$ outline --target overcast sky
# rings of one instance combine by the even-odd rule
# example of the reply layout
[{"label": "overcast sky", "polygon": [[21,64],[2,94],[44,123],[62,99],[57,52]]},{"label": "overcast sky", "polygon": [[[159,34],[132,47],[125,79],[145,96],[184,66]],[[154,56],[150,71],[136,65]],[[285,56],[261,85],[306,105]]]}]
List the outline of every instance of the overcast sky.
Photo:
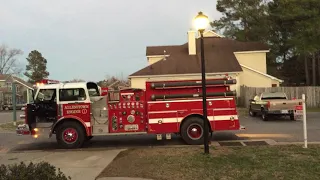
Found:
[{"label": "overcast sky", "polygon": [[18,59],[25,68],[27,54],[33,50],[39,50],[48,61],[47,67],[50,74],[49,78],[60,80],[69,80],[75,78],[98,81],[106,77],[107,75],[126,76],[146,66],[147,62],[145,55],[146,46],[184,44],[187,40],[187,32],[192,26],[192,18],[197,15],[198,11],[202,11],[209,16],[210,20],[218,19],[221,15],[216,10],[216,0],[163,0],[159,1],[153,0],[64,0],[0,0],[0,44],[4,43],[12,48],[20,48],[25,53]]}]

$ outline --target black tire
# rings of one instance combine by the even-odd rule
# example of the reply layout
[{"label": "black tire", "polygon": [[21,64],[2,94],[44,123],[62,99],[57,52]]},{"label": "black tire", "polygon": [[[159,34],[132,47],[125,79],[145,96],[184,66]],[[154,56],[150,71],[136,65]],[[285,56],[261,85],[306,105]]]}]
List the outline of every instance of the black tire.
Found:
[{"label": "black tire", "polygon": [[295,118],[293,113],[291,114],[290,115],[290,120],[295,121]]},{"label": "black tire", "polygon": [[93,137],[94,136],[86,136],[85,141],[90,141]]},{"label": "black tire", "polygon": [[[56,139],[58,144],[61,148],[68,149],[73,149],[78,148],[82,146],[85,140],[86,134],[85,136],[85,132],[83,128],[79,123],[75,122],[65,122],[58,126],[57,128]],[[68,132],[68,131],[72,133],[76,133],[76,136],[74,136],[70,138],[64,138],[64,134]],[[70,142],[67,142],[67,140],[70,140]]]},{"label": "black tire", "polygon": [[268,114],[263,110],[262,109],[261,116],[263,121],[268,121]]},{"label": "black tire", "polygon": [[[191,117],[187,119],[186,119],[184,123],[182,125],[180,130],[182,139],[188,144],[191,145],[198,145],[203,144],[204,138],[204,126],[203,119],[199,117]],[[191,132],[192,129],[198,131]],[[209,137],[209,132],[207,132]],[[202,132],[199,132],[200,131]]]},{"label": "black tire", "polygon": [[256,112],[253,112],[250,106],[249,110],[249,114],[251,117],[255,117],[256,116]]}]

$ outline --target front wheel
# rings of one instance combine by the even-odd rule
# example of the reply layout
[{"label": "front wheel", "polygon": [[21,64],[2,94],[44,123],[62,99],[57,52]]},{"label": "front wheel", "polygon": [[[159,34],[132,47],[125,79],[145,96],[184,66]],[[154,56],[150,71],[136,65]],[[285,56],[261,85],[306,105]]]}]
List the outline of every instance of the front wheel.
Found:
[{"label": "front wheel", "polygon": [[[182,138],[187,144],[192,145],[198,145],[203,144],[204,140],[204,123],[202,118],[196,117],[192,117],[185,120],[187,121],[183,123],[181,127],[181,136]],[[208,134],[209,137],[209,132],[207,132]]]},{"label": "front wheel", "polygon": [[59,146],[66,149],[71,149],[78,148],[82,146],[85,140],[85,133],[83,129],[79,123],[73,122],[65,122],[58,127],[56,135],[56,139],[58,143]]}]

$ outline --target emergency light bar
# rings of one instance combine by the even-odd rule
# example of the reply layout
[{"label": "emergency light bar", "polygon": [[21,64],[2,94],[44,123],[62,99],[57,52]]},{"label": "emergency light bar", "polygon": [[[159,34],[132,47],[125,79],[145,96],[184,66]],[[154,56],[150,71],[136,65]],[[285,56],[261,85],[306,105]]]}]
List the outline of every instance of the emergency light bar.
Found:
[{"label": "emergency light bar", "polygon": [[56,84],[60,83],[60,82],[56,80],[44,79],[36,83],[37,88],[39,86],[41,86],[47,84]]}]

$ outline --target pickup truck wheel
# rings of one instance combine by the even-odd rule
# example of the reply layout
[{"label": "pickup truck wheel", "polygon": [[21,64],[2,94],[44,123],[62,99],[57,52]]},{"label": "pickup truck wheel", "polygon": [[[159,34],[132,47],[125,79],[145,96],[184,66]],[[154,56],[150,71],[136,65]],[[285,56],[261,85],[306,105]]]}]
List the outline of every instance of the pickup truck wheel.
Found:
[{"label": "pickup truck wheel", "polygon": [[263,121],[268,121],[268,117],[266,112],[264,111],[262,111],[261,116]]},{"label": "pickup truck wheel", "polygon": [[249,114],[251,117],[255,117],[256,116],[256,112],[253,112],[250,106],[249,110]]},{"label": "pickup truck wheel", "polygon": [[294,114],[290,114],[290,120],[294,120],[293,121],[295,120]]},{"label": "pickup truck wheel", "polygon": [[57,128],[56,139],[60,147],[66,149],[72,149],[81,147],[85,140],[85,134],[84,130],[80,125],[79,123],[73,122],[65,122],[62,124]]}]

